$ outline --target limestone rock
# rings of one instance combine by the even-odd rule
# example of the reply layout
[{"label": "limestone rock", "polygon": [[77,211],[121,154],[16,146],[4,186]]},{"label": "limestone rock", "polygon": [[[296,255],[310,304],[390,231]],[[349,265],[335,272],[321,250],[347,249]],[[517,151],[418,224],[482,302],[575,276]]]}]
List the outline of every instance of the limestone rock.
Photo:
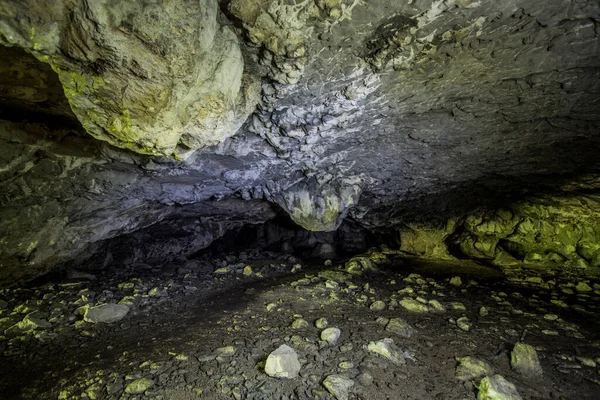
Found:
[{"label": "limestone rock", "polygon": [[315,327],[319,329],[323,329],[327,327],[329,323],[327,319],[323,317],[321,318],[320,318],[315,321]]},{"label": "limestone rock", "polygon": [[470,321],[467,317],[461,317],[456,320],[456,324],[460,329],[464,331],[468,331],[470,330],[472,325]]},{"label": "limestone rock", "polygon": [[381,311],[386,309],[386,305],[384,301],[379,300],[374,302],[369,306],[370,310],[375,311]]},{"label": "limestone rock", "polygon": [[121,304],[103,304],[98,306],[88,307],[85,308],[83,317],[86,322],[97,323],[112,323],[117,322],[124,318],[130,310],[129,306]]},{"label": "limestone rock", "polygon": [[399,302],[399,303],[402,307],[409,311],[417,313],[425,313],[429,312],[429,310],[428,306],[416,300],[412,299],[404,299]]},{"label": "limestone rock", "polygon": [[380,340],[370,342],[367,346],[367,350],[374,353],[379,355],[389,360],[393,363],[397,365],[403,365],[406,363],[404,353],[394,344],[394,340],[389,338],[385,338]]},{"label": "limestone rock", "polygon": [[297,377],[301,367],[300,362],[299,364],[297,353],[290,347],[286,345],[281,345],[279,348],[270,353],[266,361],[265,368],[265,373],[270,376],[278,378],[293,379]]},{"label": "limestone rock", "polygon": [[361,191],[360,180],[354,179],[345,179],[320,185],[316,180],[311,179],[300,183],[273,198],[287,212],[295,223],[310,231],[332,231],[338,228],[349,209],[358,202]]},{"label": "limestone rock", "polygon": [[338,400],[348,400],[349,398],[350,389],[354,386],[354,381],[343,376],[339,375],[328,375],[323,382],[323,386]]},{"label": "limestone rock", "polygon": [[148,378],[141,378],[135,380],[127,385],[125,388],[125,393],[130,394],[139,394],[143,393],[147,390],[154,385],[154,381]]},{"label": "limestone rock", "polygon": [[536,350],[533,346],[520,342],[515,344],[511,354],[511,367],[516,371],[524,375],[533,376],[541,375],[543,373]]},{"label": "limestone rock", "polygon": [[461,381],[467,381],[483,377],[484,376],[489,376],[493,375],[494,371],[491,365],[484,361],[470,356],[465,357],[458,357],[457,360],[459,364],[456,368],[455,374],[455,378]]},{"label": "limestone rock", "polygon": [[293,329],[306,329],[310,327],[309,323],[305,320],[301,318],[297,318],[299,319],[294,320],[290,327]]},{"label": "limestone rock", "polygon": [[[244,63],[237,36],[227,27],[221,27],[217,21],[218,6],[215,0],[203,0],[191,6],[183,1],[173,1],[163,4],[147,4],[131,2],[115,6],[110,2],[81,2],[70,8],[68,2],[54,1],[51,6],[31,0],[10,4],[10,12],[4,12],[0,24],[5,43],[22,47],[50,65],[58,75],[73,111],[89,134],[117,146],[145,154],[184,156],[186,151],[216,144],[233,135],[252,111],[258,99],[258,82],[244,73]],[[174,25],[180,26],[177,32],[172,31]]]},{"label": "limestone rock", "polygon": [[408,338],[412,336],[416,331],[416,330],[407,323],[404,319],[400,318],[391,318],[385,328],[386,331],[394,333],[401,337]]},{"label": "limestone rock", "polygon": [[338,328],[334,327],[330,327],[323,330],[320,335],[321,340],[325,341],[331,345],[334,345],[338,340],[341,334],[341,332]]},{"label": "limestone rock", "polygon": [[492,376],[488,376],[482,379],[479,386],[479,390],[477,400],[521,400],[522,398],[518,393],[515,386],[500,375],[494,375]]}]

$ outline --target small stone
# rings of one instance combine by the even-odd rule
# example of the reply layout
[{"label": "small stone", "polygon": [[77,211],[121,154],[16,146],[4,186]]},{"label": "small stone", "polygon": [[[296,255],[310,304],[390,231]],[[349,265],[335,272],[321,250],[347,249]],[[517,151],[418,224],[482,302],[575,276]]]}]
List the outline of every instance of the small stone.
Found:
[{"label": "small stone", "polygon": [[576,285],[575,290],[578,292],[590,292],[593,290],[587,283],[583,282],[580,282]]},{"label": "small stone", "polygon": [[453,310],[460,311],[466,311],[466,308],[463,303],[457,302],[451,302]]},{"label": "small stone", "polygon": [[286,345],[281,345],[279,348],[270,353],[266,361],[265,368],[265,373],[272,377],[289,379],[293,379],[297,377],[301,367],[298,358],[297,353],[290,347]]},{"label": "small stone", "polygon": [[332,327],[331,328],[327,328],[322,331],[320,335],[321,340],[325,341],[331,345],[335,344],[339,338],[341,334],[341,332],[338,328]]},{"label": "small stone", "polygon": [[128,305],[120,304],[103,304],[98,306],[92,307],[84,307],[84,315],[83,317],[84,321],[94,323],[110,323],[117,322],[124,318],[130,310],[130,307]]},{"label": "small stone", "polygon": [[522,400],[521,396],[518,393],[515,386],[500,375],[494,375],[483,378],[479,385],[478,400]]},{"label": "small stone", "polygon": [[368,351],[375,353],[389,360],[393,363],[397,365],[405,365],[405,360],[404,355],[397,347],[394,343],[393,339],[389,338],[385,338],[378,341],[370,342],[367,347]]},{"label": "small stone", "polygon": [[486,362],[482,360],[469,356],[464,357],[460,357],[455,359],[460,363],[456,368],[455,374],[455,378],[461,381],[468,381],[486,376],[492,375],[494,372],[493,368]]},{"label": "small stone", "polygon": [[141,378],[134,381],[128,384],[125,388],[125,393],[130,394],[139,394],[143,393],[153,385],[154,381],[148,378]]},{"label": "small stone", "polygon": [[579,356],[574,357],[583,365],[588,367],[595,368],[597,365],[596,361],[594,359],[587,357]]},{"label": "small stone", "polygon": [[457,287],[462,285],[462,280],[459,276],[455,276],[450,279],[449,284]]},{"label": "small stone", "polygon": [[301,318],[294,320],[290,327],[293,329],[306,329],[310,327],[309,323],[305,320]]},{"label": "small stone", "polygon": [[379,300],[372,303],[369,308],[374,311],[381,311],[386,309],[386,303],[380,300]]},{"label": "small stone", "polygon": [[430,311],[435,312],[441,313],[446,311],[444,306],[437,300],[433,299],[435,300],[430,300],[428,301],[429,309]]},{"label": "small stone", "polygon": [[243,268],[243,275],[246,276],[251,276],[253,273],[252,267],[248,265]]},{"label": "small stone", "polygon": [[404,299],[399,302],[399,303],[402,307],[409,311],[417,313],[426,313],[430,310],[429,309],[426,305],[421,303],[416,300],[412,299]]},{"label": "small stone", "polygon": [[215,353],[216,353],[221,356],[225,356],[226,357],[234,355],[236,351],[236,348],[233,346],[226,346],[222,347],[215,349]]},{"label": "small stone", "polygon": [[546,320],[551,321],[555,321],[559,319],[559,316],[555,314],[546,314],[542,317]]},{"label": "small stone", "polygon": [[323,386],[338,400],[349,400],[349,395],[350,390],[354,385],[354,381],[343,376],[339,375],[328,375],[323,382]]},{"label": "small stone", "polygon": [[320,318],[315,321],[315,327],[319,329],[323,329],[327,327],[329,323],[327,319],[325,318]]},{"label": "small stone", "polygon": [[524,375],[532,376],[541,375],[543,371],[542,370],[536,350],[533,346],[518,342],[515,345],[511,353],[511,367],[516,371]]},{"label": "small stone", "polygon": [[339,368],[344,369],[350,369],[354,367],[354,365],[352,362],[348,361],[343,361],[338,364],[338,366]]},{"label": "small stone", "polygon": [[465,331],[469,331],[471,328],[471,323],[467,317],[461,317],[456,320],[456,324],[461,330]]},{"label": "small stone", "polygon": [[389,323],[390,319],[385,317],[379,317],[374,321],[378,324],[382,326],[386,326]]},{"label": "small stone", "polygon": [[363,386],[367,387],[372,385],[373,383],[373,377],[371,373],[367,372],[362,372],[357,378],[360,384]]},{"label": "small stone", "polygon": [[394,333],[402,337],[407,338],[411,337],[414,332],[415,334],[415,329],[410,326],[406,321],[401,318],[391,318],[385,328],[386,331]]},{"label": "small stone", "polygon": [[482,306],[479,311],[479,315],[482,317],[488,316],[489,315],[489,311],[487,307],[483,306]]},{"label": "small stone", "polygon": [[219,268],[214,271],[214,274],[220,274],[220,275],[229,273],[230,272],[230,268],[228,267],[221,267],[223,268]]}]

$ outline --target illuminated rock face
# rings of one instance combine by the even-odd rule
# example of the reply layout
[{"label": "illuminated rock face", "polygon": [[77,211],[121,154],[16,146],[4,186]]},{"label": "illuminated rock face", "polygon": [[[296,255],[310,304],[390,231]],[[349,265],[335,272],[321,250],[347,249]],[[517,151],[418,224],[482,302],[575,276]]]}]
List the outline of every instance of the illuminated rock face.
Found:
[{"label": "illuminated rock face", "polygon": [[51,65],[58,75],[73,111],[87,132],[96,138],[139,153],[180,157],[192,150],[219,143],[236,132],[246,118],[253,110],[258,98],[259,82],[244,73],[244,64],[238,38],[228,27],[221,26],[217,21],[218,8],[216,0],[193,2],[174,0],[163,2],[84,1],[72,3],[59,0],[7,2],[0,20],[0,39],[4,44],[20,46]]},{"label": "illuminated rock face", "polygon": [[[107,240],[129,234],[132,243],[156,243],[143,250],[150,258],[192,254],[233,228],[266,221],[282,210],[297,224],[312,231],[334,231],[344,220],[373,232],[386,232],[407,251],[439,258],[468,257],[506,263],[537,260],[596,266],[596,222],[588,219],[585,228],[570,220],[597,213],[597,202],[584,197],[597,192],[599,186],[580,179],[584,172],[593,178],[600,170],[597,151],[600,146],[600,47],[596,5],[592,2],[546,1],[542,7],[536,0],[480,1],[307,0],[293,4],[284,0],[118,1],[0,1],[0,42],[14,47],[2,50],[0,61],[0,181],[0,260],[3,277],[31,277],[65,261],[92,254]],[[576,182],[570,189],[563,186],[570,179]]]}]

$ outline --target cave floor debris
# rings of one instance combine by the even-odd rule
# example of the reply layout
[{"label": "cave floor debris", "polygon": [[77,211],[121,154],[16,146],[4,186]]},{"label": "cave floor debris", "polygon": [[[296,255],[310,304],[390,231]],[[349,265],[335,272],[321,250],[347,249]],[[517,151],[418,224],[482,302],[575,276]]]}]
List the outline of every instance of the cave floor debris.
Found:
[{"label": "cave floor debris", "polygon": [[[199,259],[157,268],[143,266],[99,271],[92,281],[86,274],[70,274],[71,279],[42,281],[25,288],[0,290],[0,395],[1,399],[336,399],[340,400],[431,399],[476,399],[480,381],[489,392],[495,384],[514,385],[522,399],[600,399],[600,284],[592,279],[542,275],[538,271],[514,270],[504,278],[498,271],[470,266],[399,262],[377,272],[350,274],[340,267],[300,262],[292,256],[263,253],[241,253],[218,260]],[[107,303],[124,304],[108,317],[113,323],[92,323],[83,319],[90,308]],[[296,376],[297,365],[293,352],[297,354],[301,369],[294,379],[271,377],[264,372],[266,357],[282,345],[286,345],[275,366],[280,376]],[[519,341],[531,346],[523,346],[531,361],[514,352]]]}]

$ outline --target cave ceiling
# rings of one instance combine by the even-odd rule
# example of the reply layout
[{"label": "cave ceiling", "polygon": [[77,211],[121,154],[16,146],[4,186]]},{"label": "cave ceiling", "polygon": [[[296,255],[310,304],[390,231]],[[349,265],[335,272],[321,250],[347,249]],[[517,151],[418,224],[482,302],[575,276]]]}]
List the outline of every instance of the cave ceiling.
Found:
[{"label": "cave ceiling", "polygon": [[167,224],[196,238],[179,250],[191,254],[232,228],[261,223],[283,212],[308,231],[333,231],[346,219],[373,230],[409,218],[448,213],[526,191],[554,190],[598,173],[600,141],[600,9],[597,1],[473,0],[307,0],[91,1],[41,0],[1,1],[0,9],[0,129],[0,265],[3,277],[26,278],[89,252],[100,242],[158,224]]}]

